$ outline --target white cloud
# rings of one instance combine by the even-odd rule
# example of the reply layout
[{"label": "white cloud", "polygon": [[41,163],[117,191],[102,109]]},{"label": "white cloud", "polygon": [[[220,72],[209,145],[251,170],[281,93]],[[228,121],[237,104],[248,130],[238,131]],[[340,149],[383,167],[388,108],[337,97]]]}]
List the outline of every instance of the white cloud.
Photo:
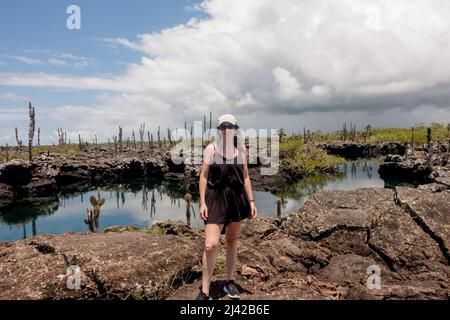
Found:
[{"label": "white cloud", "polygon": [[13,59],[19,61],[28,65],[41,65],[64,66],[71,66],[79,68],[90,66],[93,61],[93,59],[82,56],[77,56],[70,53],[62,53],[54,51],[48,50],[21,50],[28,54],[47,56],[42,58],[12,55],[6,55],[7,58]]},{"label": "white cloud", "polygon": [[[211,110],[216,117],[221,113],[232,112],[249,120],[246,126],[257,126],[264,116],[273,123],[274,116],[289,115],[314,111],[333,114],[342,110],[354,112],[367,112],[398,107],[409,110],[425,105],[448,109],[450,81],[450,69],[446,67],[450,62],[450,2],[443,0],[396,0],[303,1],[291,0],[211,0],[194,7],[204,10],[208,18],[191,20],[185,24],[157,32],[138,35],[137,41],[123,38],[102,40],[108,44],[123,47],[140,52],[143,56],[139,63],[129,64],[123,74],[107,77],[98,76],[84,77],[42,73],[0,73],[0,85],[43,87],[77,90],[106,90],[106,101],[99,100],[94,104],[73,109],[61,107],[54,112],[65,120],[64,114],[70,114],[73,126],[81,130],[97,125],[111,127],[121,124],[131,126],[139,122],[123,112],[132,110],[146,119],[161,111],[165,113],[157,119],[163,127],[180,119],[179,125],[183,125],[185,120],[198,120]],[[98,122],[98,116],[105,117],[107,123]],[[255,113],[259,117],[247,117],[247,113]]]},{"label": "white cloud", "polygon": [[29,97],[19,95],[12,92],[8,92],[6,93],[0,94],[0,99],[3,99],[9,101],[24,101],[29,100]]},{"label": "white cloud", "polygon": [[48,63],[55,66],[66,66],[69,64],[65,61],[60,59],[54,58],[52,58],[48,60]]},{"label": "white cloud", "polygon": [[42,60],[28,57],[22,56],[16,56],[10,55],[12,56],[7,56],[11,58],[29,65],[35,65],[44,64],[44,62]]},{"label": "white cloud", "polygon": [[298,82],[296,78],[287,70],[278,66],[277,68],[273,69],[272,72],[276,83],[278,87],[277,92],[281,100],[289,100],[293,98],[297,97],[302,93],[301,86]]},{"label": "white cloud", "polygon": [[314,95],[319,97],[324,96],[330,96],[331,94],[331,90],[328,86],[314,85],[311,90],[311,93]]}]

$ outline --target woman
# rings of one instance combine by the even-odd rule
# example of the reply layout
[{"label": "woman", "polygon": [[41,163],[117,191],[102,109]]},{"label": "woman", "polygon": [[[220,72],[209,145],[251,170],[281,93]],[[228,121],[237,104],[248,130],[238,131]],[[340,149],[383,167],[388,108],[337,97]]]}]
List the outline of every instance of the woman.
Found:
[{"label": "woman", "polygon": [[230,298],[237,299],[241,297],[234,281],[235,266],[237,253],[237,247],[241,221],[247,218],[256,218],[257,212],[254,201],[251,183],[248,172],[246,148],[242,146],[238,138],[238,127],[236,118],[232,115],[224,114],[218,120],[219,135],[217,143],[211,143],[205,149],[199,183],[200,201],[200,214],[205,223],[205,247],[203,257],[203,264],[202,287],[196,299],[201,300],[211,300],[209,292],[211,279],[213,274],[221,233],[226,230],[225,234],[227,267],[227,282],[223,289]]}]

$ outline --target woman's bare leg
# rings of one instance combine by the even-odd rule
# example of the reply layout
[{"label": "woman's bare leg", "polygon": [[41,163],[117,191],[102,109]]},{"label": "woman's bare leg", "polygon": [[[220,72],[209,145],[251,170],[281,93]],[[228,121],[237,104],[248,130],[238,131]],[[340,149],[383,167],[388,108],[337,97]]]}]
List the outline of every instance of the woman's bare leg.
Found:
[{"label": "woman's bare leg", "polygon": [[227,268],[227,280],[234,280],[235,270],[235,266],[237,258],[237,251],[239,234],[240,232],[241,222],[233,222],[228,224],[226,230],[226,234],[225,238],[226,246]]},{"label": "woman's bare leg", "polygon": [[210,283],[212,278],[215,265],[220,238],[220,234],[224,224],[205,224],[205,248],[203,256],[202,279],[202,290],[205,294],[209,295]]}]

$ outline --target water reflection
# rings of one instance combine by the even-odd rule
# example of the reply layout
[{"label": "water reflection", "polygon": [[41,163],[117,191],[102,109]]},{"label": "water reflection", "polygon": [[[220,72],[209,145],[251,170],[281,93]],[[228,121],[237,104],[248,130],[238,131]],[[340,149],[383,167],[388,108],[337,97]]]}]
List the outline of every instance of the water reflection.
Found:
[{"label": "water reflection", "polygon": [[[84,223],[87,208],[93,213],[95,230],[102,231],[105,227],[129,225],[140,227],[149,227],[154,221],[175,220],[181,220],[194,227],[203,227],[203,222],[195,211],[198,206],[198,194],[188,194],[174,181],[160,181],[149,179],[135,179],[129,181],[113,184],[104,183],[93,186],[89,184],[79,184],[66,187],[56,197],[23,199],[14,203],[0,211],[0,240],[16,240],[38,234],[47,234],[70,232],[84,232],[88,231]],[[385,183],[378,175],[379,161],[366,159],[347,162],[340,167],[340,174],[333,176],[316,176],[301,180],[296,183],[287,185],[275,195],[269,192],[253,192],[259,217],[273,217],[277,215],[277,202],[280,201],[281,215],[297,210],[309,195],[322,190],[331,190],[335,189],[348,190],[366,187],[384,187]],[[102,199],[100,219],[95,224],[95,207]]]}]

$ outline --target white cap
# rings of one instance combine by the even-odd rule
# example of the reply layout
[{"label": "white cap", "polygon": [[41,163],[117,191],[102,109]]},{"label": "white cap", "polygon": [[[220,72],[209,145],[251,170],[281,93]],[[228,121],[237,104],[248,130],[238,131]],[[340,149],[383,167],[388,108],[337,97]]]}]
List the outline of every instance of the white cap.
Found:
[{"label": "white cap", "polygon": [[220,116],[217,123],[217,127],[219,127],[222,123],[227,122],[228,122],[234,125],[237,125],[237,121],[235,117],[233,115],[229,114],[225,114],[221,116]]}]

